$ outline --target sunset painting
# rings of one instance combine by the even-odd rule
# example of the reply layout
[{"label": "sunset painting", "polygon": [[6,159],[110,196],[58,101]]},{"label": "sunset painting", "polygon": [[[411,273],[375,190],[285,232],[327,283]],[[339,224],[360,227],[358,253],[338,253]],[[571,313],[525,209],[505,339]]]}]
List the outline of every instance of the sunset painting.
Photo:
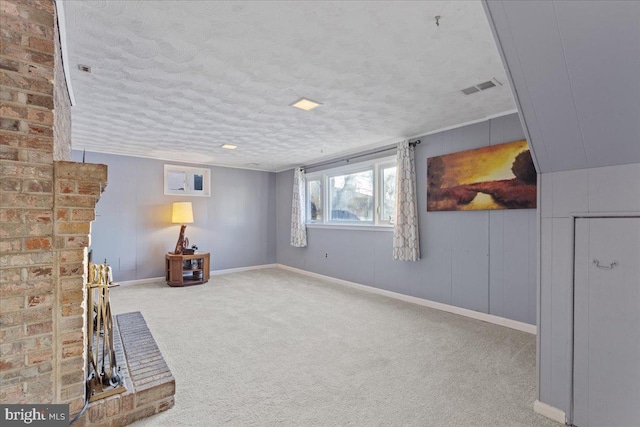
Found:
[{"label": "sunset painting", "polygon": [[536,209],[537,175],[526,140],[522,140],[498,145],[435,157],[427,158],[427,211],[493,210],[498,209]]}]

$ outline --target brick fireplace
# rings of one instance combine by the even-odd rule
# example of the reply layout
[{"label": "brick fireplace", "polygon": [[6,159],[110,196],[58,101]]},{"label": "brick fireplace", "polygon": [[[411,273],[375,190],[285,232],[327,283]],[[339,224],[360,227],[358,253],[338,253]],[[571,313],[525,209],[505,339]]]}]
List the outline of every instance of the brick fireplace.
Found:
[{"label": "brick fireplace", "polygon": [[[85,403],[87,353],[86,302],[87,249],[90,243],[91,222],[95,219],[95,206],[107,185],[107,166],[71,162],[71,107],[62,67],[55,7],[53,0],[0,0],[0,334],[0,403],[69,403],[71,417],[81,411]],[[126,395],[93,405],[75,425],[103,424],[106,419],[115,420],[121,425],[173,406],[174,382],[166,365],[158,367],[165,375],[163,384],[144,382],[146,394],[135,395],[135,383]],[[132,318],[136,325],[145,320]],[[127,351],[120,346],[121,356]]]},{"label": "brick fireplace", "polygon": [[90,224],[95,218],[95,206],[107,183],[107,169],[106,165],[90,164],[82,164],[66,161],[54,161],[53,232],[53,278],[55,301],[53,314],[54,320],[54,354],[58,359],[55,365],[54,378],[56,382],[56,399],[62,403],[69,403],[72,415],[79,412],[84,405],[85,398],[86,360],[87,335],[85,326],[87,322],[86,313],[87,290],[85,285],[87,274],[87,248],[90,243]]},{"label": "brick fireplace", "polygon": [[69,403],[71,414],[81,411],[85,399],[85,306],[86,292],[84,287],[91,222],[95,217],[94,208],[107,184],[107,166],[70,163],[70,104],[61,65],[54,4],[50,1],[2,0],[0,4],[0,20],[2,49],[0,53],[0,80],[2,104],[0,108],[0,220],[0,340],[1,373],[0,400],[4,403]]}]

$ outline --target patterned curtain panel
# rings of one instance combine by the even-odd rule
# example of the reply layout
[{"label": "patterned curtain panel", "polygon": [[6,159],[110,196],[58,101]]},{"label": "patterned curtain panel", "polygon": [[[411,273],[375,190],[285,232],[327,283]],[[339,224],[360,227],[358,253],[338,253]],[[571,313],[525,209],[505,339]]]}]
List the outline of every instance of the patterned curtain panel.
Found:
[{"label": "patterned curtain panel", "polygon": [[306,218],[305,205],[305,176],[304,171],[300,168],[296,168],[294,172],[291,225],[291,246],[296,247],[306,247],[307,245],[306,227],[305,222]]},{"label": "patterned curtain panel", "polygon": [[395,260],[412,261],[417,261],[420,257],[418,220],[417,209],[417,203],[416,180],[414,156],[414,148],[409,145],[408,141],[403,141],[398,145],[397,154],[396,211],[396,220],[394,230],[394,236],[393,257]]}]

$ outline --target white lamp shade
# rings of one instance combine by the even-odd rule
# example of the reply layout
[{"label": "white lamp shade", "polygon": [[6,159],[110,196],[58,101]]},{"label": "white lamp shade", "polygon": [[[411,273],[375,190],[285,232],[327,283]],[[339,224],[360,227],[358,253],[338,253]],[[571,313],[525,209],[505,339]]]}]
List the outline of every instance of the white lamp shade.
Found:
[{"label": "white lamp shade", "polygon": [[186,224],[194,222],[193,218],[192,203],[190,202],[174,202],[172,209],[172,223]]}]

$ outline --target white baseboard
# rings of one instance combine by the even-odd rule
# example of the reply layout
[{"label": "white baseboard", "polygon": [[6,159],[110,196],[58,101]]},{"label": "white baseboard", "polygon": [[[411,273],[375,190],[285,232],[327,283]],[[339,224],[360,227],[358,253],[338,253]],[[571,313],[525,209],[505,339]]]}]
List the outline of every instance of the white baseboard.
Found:
[{"label": "white baseboard", "polygon": [[150,278],[140,279],[135,280],[123,281],[115,282],[117,283],[122,287],[152,283],[156,283],[158,282],[165,281],[165,277],[154,277]]},{"label": "white baseboard", "polygon": [[356,283],[319,274],[277,263],[277,267],[312,277],[328,280],[338,284],[380,295],[440,310],[491,323],[536,335],[537,330],[536,326],[521,322],[489,314],[424,299],[406,295],[391,291],[376,288]]},{"label": "white baseboard", "polygon": [[[261,265],[218,270],[214,270],[210,271],[210,276],[217,276],[247,271],[263,269],[270,268],[276,268],[279,266],[276,264],[267,264]],[[116,282],[121,286],[128,286],[146,284],[151,283],[164,282],[166,277],[160,276],[162,277],[157,277],[141,279],[126,281]]]},{"label": "white baseboard", "polygon": [[557,408],[542,402],[538,400],[534,402],[533,408],[535,412],[547,418],[562,424],[566,424],[566,416],[565,412]]},{"label": "white baseboard", "polygon": [[215,276],[235,273],[247,271],[264,269],[269,268],[277,268],[279,264],[266,264],[264,265],[260,265],[244,267],[235,268],[220,270],[211,271],[210,274],[211,276]]},{"label": "white baseboard", "polygon": [[[364,285],[315,273],[281,264],[267,264],[261,265],[210,271],[210,275],[215,276],[269,268],[281,268],[312,277],[328,280],[338,284],[380,295],[448,312],[483,321],[507,327],[536,335],[536,326],[521,322],[497,316],[463,308],[402,294],[395,292]],[[118,282],[120,286],[129,286],[160,282],[165,281],[164,277],[149,278]]]}]

